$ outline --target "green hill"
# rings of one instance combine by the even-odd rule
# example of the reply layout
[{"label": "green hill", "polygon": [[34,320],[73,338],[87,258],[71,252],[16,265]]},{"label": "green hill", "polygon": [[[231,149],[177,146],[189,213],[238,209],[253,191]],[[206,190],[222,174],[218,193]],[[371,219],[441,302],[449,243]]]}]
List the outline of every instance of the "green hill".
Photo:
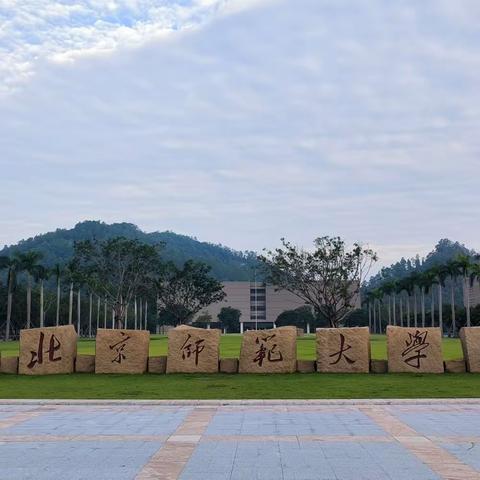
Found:
[{"label": "green hill", "polygon": [[77,224],[73,229],[60,229],[24,240],[15,245],[5,247],[0,251],[0,255],[8,255],[18,251],[22,252],[32,250],[41,252],[44,257],[42,262],[47,266],[51,266],[57,263],[63,264],[69,261],[73,253],[74,241],[93,239],[101,240],[121,236],[131,239],[138,239],[149,244],[164,243],[163,258],[174,262],[179,265],[189,259],[202,261],[212,266],[212,273],[218,280],[250,280],[252,268],[256,263],[256,254],[252,252],[239,252],[226,247],[205,242],[201,242],[194,238],[167,231],[146,233],[133,224],[127,223],[120,223],[108,224],[98,221],[85,221]]}]

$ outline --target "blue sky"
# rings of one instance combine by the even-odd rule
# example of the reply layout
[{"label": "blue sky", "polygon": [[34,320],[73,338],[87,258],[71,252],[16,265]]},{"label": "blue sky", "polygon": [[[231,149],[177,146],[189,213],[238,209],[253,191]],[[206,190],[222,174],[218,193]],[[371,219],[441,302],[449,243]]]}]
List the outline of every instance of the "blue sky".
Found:
[{"label": "blue sky", "polygon": [[480,152],[480,3],[476,0],[362,0],[207,0],[173,1],[126,0],[62,2],[51,0],[3,0],[0,9],[0,245],[59,227],[69,227],[84,219],[134,222],[147,231],[168,229],[239,249],[274,247],[282,236],[307,247],[317,235],[338,235],[374,246],[385,265],[403,255],[426,254],[438,239],[448,237],[480,250],[479,180]]}]

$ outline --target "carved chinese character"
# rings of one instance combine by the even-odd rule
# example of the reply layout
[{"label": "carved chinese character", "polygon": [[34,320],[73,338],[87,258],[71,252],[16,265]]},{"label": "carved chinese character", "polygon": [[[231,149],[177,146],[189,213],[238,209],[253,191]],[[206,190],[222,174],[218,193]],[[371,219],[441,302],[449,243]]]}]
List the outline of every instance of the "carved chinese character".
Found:
[{"label": "carved chinese character", "polygon": [[200,339],[194,342],[190,342],[191,336],[190,334],[187,334],[187,337],[181,348],[182,355],[182,359],[184,360],[194,355],[195,359],[195,365],[198,365],[199,355],[205,348],[204,344],[205,340],[204,339]]},{"label": "carved chinese character", "polygon": [[43,354],[48,352],[48,361],[53,362],[59,361],[63,358],[60,356],[55,357],[55,353],[61,348],[61,344],[58,338],[54,334],[50,334],[49,347],[44,353],[43,349],[44,341],[45,336],[43,332],[40,332],[38,346],[36,350],[30,350],[31,356],[30,361],[27,366],[27,368],[32,369],[36,364],[40,365],[43,364]]},{"label": "carved chinese character", "polygon": [[255,343],[260,347],[255,353],[257,354],[253,360],[254,363],[258,363],[259,366],[262,366],[265,358],[270,362],[279,362],[283,360],[283,356],[281,351],[277,350],[278,345],[273,340],[276,336],[275,334],[264,337],[257,337]]},{"label": "carved chinese character", "polygon": [[409,332],[408,334],[409,338],[405,342],[407,347],[402,353],[402,357],[404,357],[404,362],[408,365],[413,367],[419,369],[421,365],[421,359],[427,358],[426,354],[422,352],[430,345],[427,341],[428,331],[421,332],[417,329],[413,334]]},{"label": "carved chinese character", "polygon": [[115,350],[116,354],[115,358],[113,358],[112,363],[117,362],[115,363],[121,364],[122,360],[126,360],[126,356],[124,352],[127,345],[127,343],[130,339],[131,337],[124,332],[120,332],[120,333],[123,338],[118,342],[112,345],[109,345],[110,350]]},{"label": "carved chinese character", "polygon": [[334,357],[338,357],[334,361],[329,364],[331,365],[335,365],[339,363],[342,358],[343,357],[346,361],[346,362],[350,364],[354,364],[356,360],[354,360],[347,356],[345,353],[346,352],[352,348],[352,346],[345,343],[345,336],[342,334],[340,334],[340,347],[339,351],[329,355],[330,358]]}]

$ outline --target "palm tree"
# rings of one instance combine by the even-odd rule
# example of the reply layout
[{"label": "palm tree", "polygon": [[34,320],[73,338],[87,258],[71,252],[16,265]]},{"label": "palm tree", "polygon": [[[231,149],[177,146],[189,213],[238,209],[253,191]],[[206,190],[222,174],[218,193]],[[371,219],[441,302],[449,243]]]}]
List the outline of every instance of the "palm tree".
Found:
[{"label": "palm tree", "polygon": [[[480,265],[479,263],[475,263],[471,265],[470,270],[470,288],[474,286],[475,281],[480,282]],[[476,257],[476,258],[480,258],[480,257]]]},{"label": "palm tree", "polygon": [[456,260],[450,260],[445,266],[449,276],[450,282],[450,302],[451,306],[452,328],[452,333],[454,337],[456,334],[456,326],[455,303],[455,285],[457,277],[461,274],[460,270],[461,266]]},{"label": "palm tree", "polygon": [[13,293],[16,287],[16,281],[17,271],[19,267],[19,261],[15,258],[11,259],[7,257],[0,257],[0,264],[2,269],[5,268],[7,269],[7,287],[8,291],[7,296],[7,313],[5,335],[5,339],[7,342],[10,338],[11,317],[13,298]]},{"label": "palm tree", "polygon": [[458,267],[463,277],[463,281],[464,297],[466,301],[466,312],[467,322],[466,326],[469,327],[471,326],[470,311],[470,298],[467,279],[470,272],[470,269],[472,265],[471,257],[467,255],[459,255],[457,258]]},{"label": "palm tree", "polygon": [[56,282],[56,291],[57,289],[56,298],[56,326],[59,326],[60,320],[60,313],[61,291],[61,280],[63,273],[63,267],[58,263],[51,269],[51,275],[55,276]]},{"label": "palm tree", "polygon": [[439,326],[443,336],[443,297],[442,292],[445,285],[445,280],[448,276],[448,271],[444,265],[436,265],[432,267],[427,271],[434,277],[438,287],[438,299],[439,321]]},{"label": "palm tree", "polygon": [[388,324],[391,325],[392,321],[391,300],[392,294],[395,290],[395,282],[391,281],[388,281],[382,285],[381,289],[383,296],[386,295],[388,296]]},{"label": "palm tree", "polygon": [[39,263],[39,260],[44,256],[40,253],[35,251],[29,251],[24,253],[18,252],[15,253],[14,256],[18,263],[17,274],[21,271],[25,271],[27,276],[27,314],[26,327],[30,329],[31,321],[31,308],[32,304],[31,300],[32,296],[32,277],[35,277],[38,271]]},{"label": "palm tree", "polygon": [[[434,278],[432,274],[428,272],[423,272],[419,275],[418,280],[418,286],[420,287],[421,295],[421,307],[422,323],[422,327],[425,327],[426,321],[426,309],[425,304],[426,296],[429,292],[434,282]],[[432,327],[433,325],[433,316],[432,318]]]},{"label": "palm tree", "polygon": [[412,293],[413,289],[413,285],[412,281],[410,277],[406,277],[406,278],[401,279],[399,289],[400,287],[401,291],[405,291],[407,295],[406,298],[406,305],[407,323],[407,327],[410,327],[410,300]]},{"label": "palm tree", "polygon": [[44,327],[45,314],[44,311],[44,281],[48,279],[49,275],[49,270],[41,266],[37,266],[35,273],[35,281],[40,284],[40,291],[39,314],[39,325],[41,328]]}]

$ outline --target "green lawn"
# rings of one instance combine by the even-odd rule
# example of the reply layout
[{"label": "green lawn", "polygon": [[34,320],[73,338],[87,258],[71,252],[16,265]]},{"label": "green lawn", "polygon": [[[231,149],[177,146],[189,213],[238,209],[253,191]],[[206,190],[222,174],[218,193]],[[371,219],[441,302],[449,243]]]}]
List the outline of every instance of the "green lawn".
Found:
[{"label": "green lawn", "polygon": [[[387,374],[383,375],[365,374],[314,374],[264,375],[229,375],[223,374],[203,375],[199,374],[185,375],[106,375],[82,374],[43,376],[32,376],[0,375],[0,398],[89,399],[296,399],[323,398],[435,398],[480,397],[480,375],[468,374],[423,375],[419,374]],[[239,355],[241,335],[228,335],[221,338],[221,357],[235,357]],[[312,335],[299,338],[297,343],[298,359],[315,359],[315,341]],[[459,339],[444,339],[443,346],[445,359],[462,358]],[[386,358],[385,336],[372,336],[372,357],[379,359]],[[167,338],[153,335],[150,345],[150,355],[165,355],[167,351]],[[18,355],[18,342],[0,342],[1,355]],[[79,343],[78,353],[94,353],[94,341],[81,339]]]},{"label": "green lawn", "polygon": [[[222,335],[220,346],[220,353],[221,357],[239,357],[241,341],[241,334]],[[297,339],[297,357],[300,359],[315,359],[315,335],[302,336]],[[454,359],[463,357],[462,351],[459,339],[444,338],[443,343],[444,359]],[[372,353],[372,358],[377,359],[386,359],[386,337],[383,335],[372,335],[371,339]],[[150,342],[150,355],[166,355],[168,349],[166,336],[152,335]],[[1,354],[7,356],[14,355],[18,355],[18,342],[0,342],[0,350]],[[89,340],[81,339],[78,344],[78,353],[85,354],[95,354],[95,340]]]}]

